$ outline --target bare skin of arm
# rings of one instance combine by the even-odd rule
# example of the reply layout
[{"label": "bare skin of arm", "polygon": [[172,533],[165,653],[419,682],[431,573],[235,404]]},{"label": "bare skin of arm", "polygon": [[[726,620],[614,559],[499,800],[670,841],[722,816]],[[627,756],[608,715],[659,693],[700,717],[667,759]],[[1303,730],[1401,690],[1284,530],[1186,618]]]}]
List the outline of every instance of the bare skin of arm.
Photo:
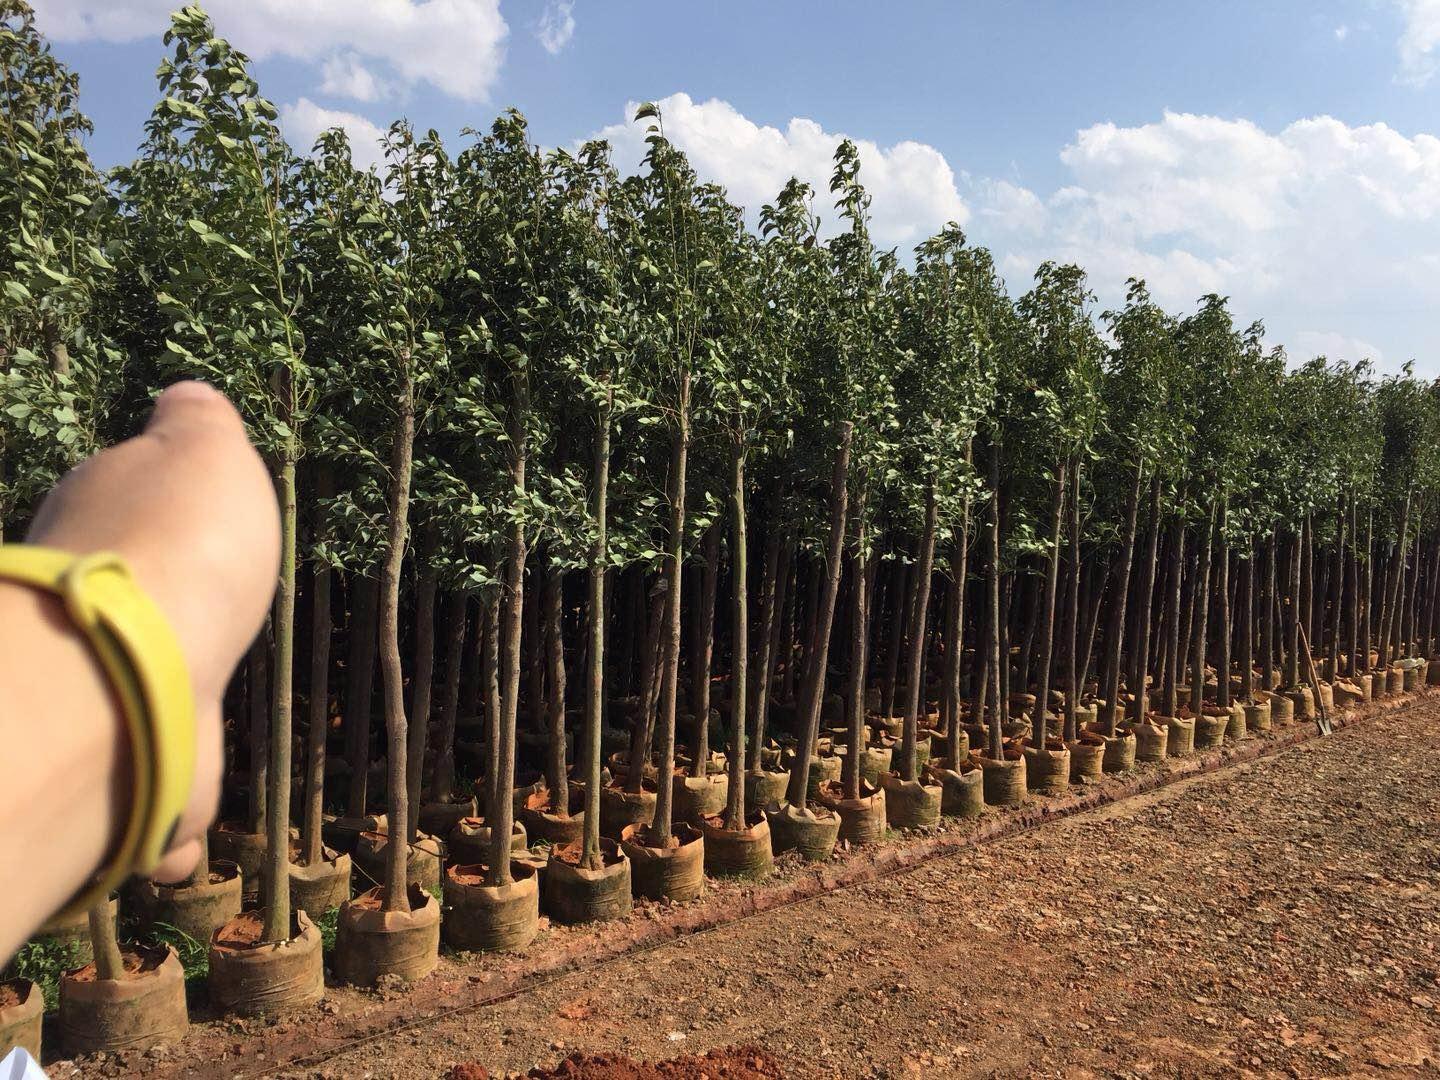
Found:
[{"label": "bare skin of arm", "polygon": [[[38,512],[26,541],[76,552],[115,551],[125,557],[143,588],[169,617],[189,666],[197,707],[197,764],[189,804],[171,847],[154,877],[176,881],[191,870],[218,803],[222,757],[220,702],[229,677],[263,622],[278,575],[279,523],[274,491],[264,464],[249,443],[240,417],[223,395],[200,383],[180,383],[161,394],[144,433],[80,464],[51,492]],[[72,628],[59,601],[23,586],[0,582],[0,865],[7,872],[0,904],[0,965],[104,864],[128,818],[130,761],[125,726],[109,686],[84,637]]]}]

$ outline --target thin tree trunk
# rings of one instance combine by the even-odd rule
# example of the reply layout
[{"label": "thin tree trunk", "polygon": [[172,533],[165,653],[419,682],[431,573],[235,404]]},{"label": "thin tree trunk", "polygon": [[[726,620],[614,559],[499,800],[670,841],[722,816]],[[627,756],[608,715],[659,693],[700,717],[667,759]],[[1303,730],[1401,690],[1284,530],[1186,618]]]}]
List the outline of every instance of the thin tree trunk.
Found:
[{"label": "thin tree trunk", "polygon": [[794,550],[794,538],[787,529],[781,536],[775,580],[775,596],[765,632],[766,642],[759,667],[757,683],[752,694],[755,700],[755,709],[751,732],[751,755],[750,770],[752,774],[761,772],[762,751],[766,737],[771,693],[785,624],[786,612],[792,590],[791,585]]},{"label": "thin tree trunk", "polygon": [[426,529],[423,549],[414,555],[421,564],[417,577],[414,640],[415,655],[407,738],[407,773],[408,815],[405,834],[408,843],[414,843],[418,833],[424,763],[433,689],[435,641],[435,607],[438,573],[429,560],[435,544],[434,529]]},{"label": "thin tree trunk", "polygon": [[1135,658],[1133,666],[1134,674],[1134,702],[1133,719],[1137,724],[1144,720],[1148,712],[1148,693],[1146,681],[1149,671],[1149,654],[1151,634],[1151,619],[1162,510],[1162,490],[1160,478],[1157,474],[1152,479],[1150,495],[1151,512],[1147,532],[1146,550],[1142,562],[1138,596],[1137,631],[1134,640]]},{"label": "thin tree trunk", "polygon": [[912,572],[910,565],[897,560],[891,577],[894,593],[890,624],[891,634],[886,653],[885,667],[881,683],[881,715],[887,718],[894,716],[894,704],[899,675],[899,662],[903,646],[905,615],[911,593],[910,581]]},{"label": "thin tree trunk", "polygon": [[847,522],[849,459],[854,424],[846,420],[840,425],[838,446],[835,452],[831,482],[829,531],[827,545],[824,593],[817,615],[813,655],[808,657],[799,723],[801,734],[787,792],[788,801],[799,809],[805,809],[811,759],[815,749],[824,690],[829,646],[840,577]]},{"label": "thin tree trunk", "polygon": [[399,591],[407,536],[414,435],[414,405],[407,357],[403,358],[396,425],[391,450],[386,553],[381,572],[379,609],[380,657],[385,717],[388,740],[388,839],[386,847],[385,910],[404,913],[410,911],[407,883],[409,804],[407,756],[407,724],[399,634]]},{"label": "thin tree trunk", "polygon": [[457,588],[448,594],[445,609],[445,681],[442,690],[440,721],[431,785],[431,798],[438,803],[452,802],[455,786],[455,737],[458,714],[461,682],[465,660],[465,646],[468,618],[468,596]]},{"label": "thin tree trunk", "polygon": [[248,830],[253,833],[266,832],[269,758],[269,688],[268,669],[270,650],[269,642],[271,621],[268,615],[264,625],[251,644],[247,657],[247,701],[249,725],[249,752],[250,758],[249,787]]},{"label": "thin tree trunk", "polygon": [[[586,629],[588,644],[585,717],[585,763],[586,803],[582,849],[582,866],[598,870],[602,865],[599,825],[605,687],[604,683],[606,634],[605,606],[608,553],[608,492],[613,391],[607,384],[606,397],[598,412],[592,464],[592,515],[594,530],[588,572],[588,596]],[[638,763],[631,763],[635,771],[640,772]]]},{"label": "thin tree trunk", "polygon": [[482,810],[487,822],[493,822],[502,798],[508,802],[510,793],[499,788],[499,746],[502,728],[501,715],[503,708],[500,677],[501,621],[503,602],[501,585],[493,585],[488,588],[483,601],[481,615],[483,628],[482,657],[482,682],[485,698],[485,715],[484,736],[486,748],[485,777],[486,801]]},{"label": "thin tree trunk", "polygon": [[567,762],[566,709],[566,677],[564,648],[563,589],[563,572],[552,566],[545,571],[541,602],[548,689],[546,707],[547,747],[545,768],[547,785],[551,794],[551,812],[563,819],[569,816],[569,789],[566,767]]},{"label": "thin tree trunk", "polygon": [[1255,614],[1254,593],[1254,571],[1255,551],[1252,543],[1247,540],[1241,575],[1241,599],[1239,605],[1242,618],[1239,647],[1239,667],[1241,704],[1254,705],[1253,686],[1253,634]]},{"label": "thin tree trunk", "polygon": [[1265,571],[1266,575],[1260,608],[1261,612],[1262,689],[1271,693],[1275,688],[1275,641],[1276,623],[1275,618],[1276,602],[1278,543],[1276,535],[1271,532],[1266,547],[1267,553]]},{"label": "thin tree trunk", "polygon": [[344,721],[346,738],[346,756],[350,771],[346,807],[350,817],[363,817],[367,811],[373,684],[377,643],[378,578],[351,574],[349,593],[350,604]]},{"label": "thin tree trunk", "polygon": [[711,707],[711,678],[713,663],[715,622],[721,551],[722,528],[718,520],[706,530],[704,545],[705,564],[701,569],[701,594],[699,607],[698,632],[693,655],[694,661],[691,677],[694,684],[693,700],[695,729],[694,757],[692,771],[694,778],[705,778],[708,774],[710,747],[709,726]]},{"label": "thin tree trunk", "polygon": [[[1076,712],[1081,692],[1078,651],[1079,645],[1078,633],[1082,575],[1081,560],[1080,510],[1079,506],[1081,471],[1078,457],[1071,462],[1069,514],[1069,557],[1067,565],[1067,590],[1063,634],[1065,655],[1063,739],[1068,743],[1078,738]],[[968,498],[965,511],[968,520]]]},{"label": "thin tree trunk", "polygon": [[1165,717],[1177,717],[1179,708],[1179,689],[1183,668],[1181,648],[1182,600],[1182,583],[1185,554],[1185,526],[1183,520],[1177,520],[1172,528],[1172,538],[1168,584],[1168,598],[1165,629],[1169,658],[1167,666],[1161,711]]},{"label": "thin tree trunk", "polygon": [[[1001,506],[1000,475],[1000,445],[994,442],[990,448],[989,483],[992,495],[988,543],[987,594],[987,649],[990,672],[990,690],[993,700],[990,719],[988,755],[994,761],[1003,761],[1003,725],[1007,708],[1003,697],[1000,583],[1001,567],[1000,556]],[[984,718],[977,712],[976,722],[983,722]]]},{"label": "thin tree trunk", "polygon": [[732,592],[732,668],[730,694],[732,739],[728,764],[729,784],[724,821],[726,829],[743,830],[745,823],[746,721],[745,708],[748,699],[749,627],[748,580],[748,538],[745,499],[745,443],[737,439],[731,447],[731,487],[729,499],[731,514],[730,560]]},{"label": "thin tree trunk", "polygon": [[661,639],[665,616],[666,589],[663,580],[652,588],[647,608],[645,639],[642,644],[642,662],[640,678],[640,703],[632,729],[626,785],[626,792],[637,795],[642,789],[643,772],[650,759],[657,699],[657,675],[660,665]]},{"label": "thin tree trunk", "polygon": [[669,499],[671,517],[666,572],[669,585],[667,595],[659,723],[661,740],[656,811],[650,831],[651,842],[658,847],[669,847],[672,836],[676,710],[681,640],[682,595],[687,470],[690,439],[690,375],[687,370],[681,377],[678,413],[679,427],[673,444]]},{"label": "thin tree trunk", "polygon": [[732,718],[736,722],[747,722],[749,737],[747,769],[753,773],[760,770],[760,744],[756,736],[760,726],[760,713],[768,703],[770,670],[773,654],[773,634],[776,617],[777,582],[780,553],[780,529],[773,523],[766,530],[761,583],[759,625],[760,648],[754,664],[755,678],[750,680],[748,713]]},{"label": "thin tree trunk", "polygon": [[1082,696],[1089,681],[1101,611],[1113,568],[1109,560],[1096,558],[1092,575],[1094,579],[1091,590],[1092,594],[1088,605],[1084,631],[1081,637],[1081,659],[1077,680],[1079,691]]},{"label": "thin tree trunk", "polygon": [[1287,634],[1286,655],[1284,659],[1284,678],[1286,690],[1296,690],[1300,687],[1299,631],[1302,614],[1300,593],[1302,586],[1302,548],[1303,540],[1301,531],[1297,529],[1292,540],[1290,563],[1289,603],[1287,607]]},{"label": "thin tree trunk", "polygon": [[850,662],[846,700],[847,753],[842,766],[841,781],[845,799],[859,799],[861,791],[861,757],[865,749],[865,676],[868,648],[868,557],[865,550],[867,540],[864,521],[863,496],[857,496],[856,516],[859,530],[855,547],[850,556],[852,577]]},{"label": "thin tree trunk", "polygon": [[281,523],[281,563],[273,610],[275,637],[269,749],[267,837],[263,930],[265,942],[287,941],[290,936],[289,857],[292,781],[293,684],[296,604],[297,540],[296,452],[292,436],[283,452],[276,481]]},{"label": "thin tree trunk", "polygon": [[[528,545],[523,515],[516,513],[511,528],[505,583],[506,603],[500,630],[501,696],[497,740],[493,755],[496,773],[488,822],[491,829],[491,843],[485,883],[493,887],[508,885],[513,881],[509,855],[514,812],[511,794],[514,786],[516,739],[525,594],[524,582]],[[517,509],[526,497],[528,453],[525,425],[530,395],[528,373],[517,369],[512,375],[512,402],[508,420],[510,484]]]},{"label": "thin tree trunk", "polygon": [[1218,517],[1216,541],[1219,569],[1217,596],[1219,606],[1218,619],[1217,707],[1228,709],[1231,703],[1230,687],[1231,637],[1230,551],[1226,531],[1228,516],[1228,504],[1222,501]]},{"label": "thin tree trunk", "polygon": [[[544,659],[543,633],[541,629],[541,590],[537,588],[528,588],[525,594],[522,629],[522,655],[526,677],[526,691],[527,721],[532,731],[540,735],[545,731],[544,680],[546,667]],[[529,572],[532,579],[537,575],[532,567]]]},{"label": "thin tree trunk", "polygon": [[[311,607],[311,633],[307,743],[306,750],[306,794],[302,833],[303,858],[307,866],[317,866],[323,855],[323,819],[326,748],[329,720],[329,676],[332,627],[331,597],[332,575],[329,564],[322,558],[315,561],[312,568]],[[333,497],[333,477],[328,463],[317,468],[315,497],[318,502]]]},{"label": "thin tree trunk", "polygon": [[786,604],[782,605],[782,622],[777,647],[783,660],[783,669],[781,681],[781,700],[790,704],[795,703],[796,693],[797,652],[796,632],[802,579],[800,553],[798,549],[791,552],[789,584]]},{"label": "thin tree trunk", "polygon": [[1349,678],[1355,678],[1361,670],[1359,653],[1360,643],[1360,624],[1362,620],[1360,605],[1359,543],[1357,501],[1352,494],[1349,502],[1350,512],[1349,525],[1350,541],[1346,567],[1345,595],[1349,601],[1345,605],[1348,616],[1347,625],[1348,633],[1346,674]]},{"label": "thin tree trunk", "polygon": [[1301,574],[1299,598],[1301,620],[1306,632],[1306,642],[1316,641],[1313,613],[1314,584],[1313,577],[1313,533],[1310,513],[1306,512],[1302,520],[1300,559]]},{"label": "thin tree trunk", "polygon": [[1138,509],[1143,469],[1137,463],[1127,496],[1121,556],[1116,580],[1117,588],[1111,608],[1107,637],[1106,685],[1102,696],[1109,711],[1105,729],[1111,737],[1115,736],[1120,715],[1119,691],[1123,637],[1131,571],[1136,540]]},{"label": "thin tree trunk", "polygon": [[1370,652],[1373,643],[1371,609],[1373,594],[1373,584],[1375,557],[1374,530],[1374,511],[1372,506],[1367,513],[1367,528],[1362,601],[1360,607],[1362,617],[1361,638],[1362,655],[1360,671],[1369,671],[1371,667]]},{"label": "thin tree trunk", "polygon": [[[952,703],[947,729],[947,756],[952,769],[959,769],[959,741],[961,729],[962,671],[965,635],[965,596],[968,573],[970,498],[967,492],[962,504],[961,521],[952,534],[951,567],[954,594],[951,637],[947,644],[947,664],[946,683]],[[861,679],[861,693],[863,699],[863,669]],[[863,724],[863,704],[861,712]]]},{"label": "thin tree trunk", "polygon": [[1208,621],[1209,594],[1211,585],[1211,570],[1216,518],[1216,507],[1212,504],[1202,535],[1199,564],[1193,595],[1193,618],[1190,645],[1190,710],[1198,718],[1202,713]]},{"label": "thin tree trunk", "polygon": [[907,677],[907,698],[899,752],[900,758],[898,770],[901,780],[910,781],[917,779],[917,749],[918,719],[923,700],[923,669],[929,601],[933,572],[937,509],[933,478],[927,485],[925,516],[917,574],[914,605],[910,623],[910,648]]},{"label": "thin tree trunk", "polygon": [[1330,618],[1330,634],[1326,670],[1326,679],[1333,683],[1340,675],[1340,663],[1343,603],[1344,599],[1344,553],[1346,534],[1346,518],[1344,497],[1337,498],[1337,515],[1331,573],[1332,591]]},{"label": "thin tree trunk", "polygon": [[87,911],[88,923],[97,976],[101,980],[113,981],[123,979],[125,972],[122,952],[119,947],[115,919],[111,914],[108,895]]},{"label": "thin tree trunk", "polygon": [[1047,725],[1046,720],[1050,682],[1055,623],[1055,612],[1066,489],[1066,464],[1063,459],[1057,462],[1052,499],[1052,524],[1048,553],[1043,605],[1040,615],[1040,637],[1036,699],[1032,721],[1031,743],[1034,749],[1043,754],[1046,747]]}]

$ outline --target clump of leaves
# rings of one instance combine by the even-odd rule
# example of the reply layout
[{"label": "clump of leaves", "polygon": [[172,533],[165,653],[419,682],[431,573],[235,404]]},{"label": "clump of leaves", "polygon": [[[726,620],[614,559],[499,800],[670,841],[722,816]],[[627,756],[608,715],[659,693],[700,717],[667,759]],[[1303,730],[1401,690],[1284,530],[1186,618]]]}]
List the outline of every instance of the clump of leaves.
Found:
[{"label": "clump of leaves", "polygon": [[336,944],[338,928],[339,906],[327,910],[315,920],[315,925],[319,928],[322,938],[322,948],[325,953],[332,953]]},{"label": "clump of leaves", "polygon": [[179,928],[165,922],[156,922],[149,927],[141,939],[143,943],[158,946],[167,946],[174,949],[182,965],[187,985],[202,983],[208,976],[208,948],[206,943],[199,941]]},{"label": "clump of leaves", "polygon": [[58,990],[61,977],[68,971],[81,966],[83,960],[82,945],[77,941],[65,941],[54,939],[36,939],[23,945],[7,970],[6,975],[30,980],[41,987],[47,1012],[58,1008]]}]

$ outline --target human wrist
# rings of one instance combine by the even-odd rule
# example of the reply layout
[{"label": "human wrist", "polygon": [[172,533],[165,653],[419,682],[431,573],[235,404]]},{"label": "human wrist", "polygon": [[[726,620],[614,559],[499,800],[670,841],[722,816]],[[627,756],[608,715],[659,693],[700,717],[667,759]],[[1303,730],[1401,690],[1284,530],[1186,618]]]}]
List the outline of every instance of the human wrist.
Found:
[{"label": "human wrist", "polygon": [[34,826],[23,836],[10,835],[5,841],[16,845],[4,864],[44,871],[48,909],[36,913],[41,920],[65,903],[107,862],[119,844],[133,794],[131,747],[118,700],[88,640],[70,621],[60,599],[26,585],[0,581],[0,732],[8,751],[0,773],[10,797],[25,801],[12,808]]}]

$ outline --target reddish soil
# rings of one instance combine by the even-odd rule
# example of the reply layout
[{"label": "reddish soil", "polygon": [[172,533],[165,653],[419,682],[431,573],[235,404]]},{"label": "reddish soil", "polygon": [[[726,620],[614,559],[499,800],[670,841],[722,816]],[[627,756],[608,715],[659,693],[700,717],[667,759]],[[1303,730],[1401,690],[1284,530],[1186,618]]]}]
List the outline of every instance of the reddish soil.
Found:
[{"label": "reddish soil", "polygon": [[[662,845],[655,842],[654,832],[651,826],[642,824],[637,826],[628,826],[626,830],[626,839],[631,842],[655,850],[673,850],[681,847],[681,838],[676,835],[674,830]],[[687,837],[693,840],[687,831]]]},{"label": "reddish soil", "polygon": [[[562,861],[572,866],[579,866],[583,856],[583,847],[581,843],[577,842],[562,846],[550,848],[550,858]],[[601,855],[604,865],[608,866],[620,862],[620,855],[617,850],[606,851],[602,843]]]},{"label": "reddish soil", "polygon": [[262,939],[264,926],[262,913],[258,911],[248,911],[235,916],[220,929],[213,943],[218,947],[228,949],[246,949],[257,945]]},{"label": "reddish soil", "polygon": [[552,1068],[534,1068],[527,1075],[534,1080],[548,1080],[552,1078],[569,1078],[576,1080],[712,1080],[719,1078],[738,1080],[783,1080],[785,1075],[770,1054],[754,1047],[713,1050],[699,1056],[687,1056],[651,1064],[616,1055],[586,1055],[576,1051]]},{"label": "reddish soil", "polygon": [[[822,868],[781,857],[773,883],[712,883],[703,900],[672,907],[640,903],[632,920],[599,928],[548,928],[524,958],[443,956],[439,971],[404,996],[331,988],[317,1010],[283,1022],[197,1020],[187,1041],[162,1063],[139,1059],[124,1066],[142,1075],[429,1078],[467,1061],[512,1078],[575,1053],[656,1061],[731,1045],[764,1047],[786,1077],[1353,1075],[1434,1073],[1440,1060],[1440,700],[1386,714],[1217,773],[1198,772],[1215,754],[1143,769],[1068,800],[1044,800],[862,854],[845,850]],[[1098,808],[976,847],[971,843],[1061,806]],[[1278,749],[1304,729],[1289,725],[1261,745]],[[1107,794],[1139,790],[1137,796],[1103,806]],[[909,872],[875,876],[924,858]],[[1162,776],[1183,779],[1146,791]]]},{"label": "reddish soil", "polygon": [[[122,949],[123,972],[126,978],[156,971],[164,961],[168,953],[166,949],[141,947],[133,949],[129,948]],[[77,982],[87,983],[97,981],[98,977],[96,965],[92,962],[67,976]]]}]

